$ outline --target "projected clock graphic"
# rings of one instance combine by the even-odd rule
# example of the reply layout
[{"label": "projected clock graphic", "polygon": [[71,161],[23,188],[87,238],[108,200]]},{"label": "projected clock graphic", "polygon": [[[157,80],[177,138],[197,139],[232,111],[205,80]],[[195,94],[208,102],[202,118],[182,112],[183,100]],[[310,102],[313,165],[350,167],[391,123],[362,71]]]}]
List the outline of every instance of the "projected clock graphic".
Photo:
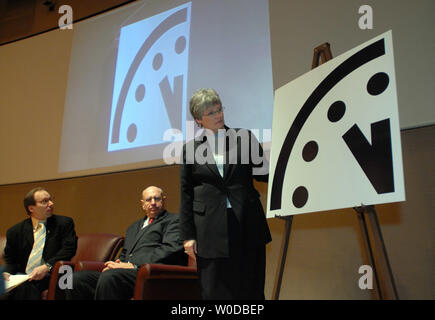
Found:
[{"label": "projected clock graphic", "polygon": [[[395,83],[394,65],[392,57],[391,34],[359,47],[344,55],[333,64],[323,67],[298,79],[277,91],[275,106],[279,115],[274,117],[273,137],[272,142],[271,163],[273,167],[270,177],[268,200],[268,216],[295,214],[370,204],[389,202],[396,198],[404,198],[403,178]],[[300,107],[292,110],[287,103],[300,98]],[[286,125],[286,118],[293,118],[293,121]]]},{"label": "projected clock graphic", "polygon": [[186,109],[186,98],[191,4],[187,3],[144,20],[123,27],[120,34],[113,93],[110,125],[108,137],[108,151],[120,150],[164,143],[162,134],[167,130],[173,128],[184,132]]}]

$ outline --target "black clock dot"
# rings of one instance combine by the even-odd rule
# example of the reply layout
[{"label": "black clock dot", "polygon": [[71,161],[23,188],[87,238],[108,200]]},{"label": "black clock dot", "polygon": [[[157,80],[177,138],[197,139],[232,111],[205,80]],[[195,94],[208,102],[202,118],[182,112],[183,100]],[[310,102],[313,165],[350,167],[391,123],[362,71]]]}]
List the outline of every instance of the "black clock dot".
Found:
[{"label": "black clock dot", "polygon": [[296,208],[300,208],[304,206],[306,203],[308,199],[308,191],[305,187],[301,186],[297,188],[296,188],[294,192],[293,191],[292,201],[294,205]]},{"label": "black clock dot", "polygon": [[183,36],[181,36],[176,40],[175,45],[175,52],[178,54],[180,54],[185,50],[186,46],[186,38]]},{"label": "black clock dot", "polygon": [[135,97],[137,102],[141,102],[143,99],[145,95],[145,86],[142,84],[141,84],[136,88]]},{"label": "black clock dot", "polygon": [[137,126],[133,123],[128,127],[127,134],[127,139],[130,143],[134,141],[136,139],[137,135]]},{"label": "black clock dot", "polygon": [[345,113],[346,107],[345,103],[342,101],[337,101],[332,104],[331,105],[328,110],[327,116],[330,122],[336,122],[338,121],[343,117]]},{"label": "black clock dot", "polygon": [[154,70],[158,71],[157,70],[162,66],[163,60],[163,55],[161,53],[157,53],[154,57],[153,60],[153,64],[152,62]]},{"label": "black clock dot", "polygon": [[318,144],[314,141],[309,141],[304,147],[302,152],[302,156],[305,161],[308,162],[312,161],[317,156],[318,150]]},{"label": "black clock dot", "polygon": [[369,80],[367,84],[367,90],[370,95],[378,95],[385,91],[389,84],[389,75],[383,72],[379,72],[372,76]]}]

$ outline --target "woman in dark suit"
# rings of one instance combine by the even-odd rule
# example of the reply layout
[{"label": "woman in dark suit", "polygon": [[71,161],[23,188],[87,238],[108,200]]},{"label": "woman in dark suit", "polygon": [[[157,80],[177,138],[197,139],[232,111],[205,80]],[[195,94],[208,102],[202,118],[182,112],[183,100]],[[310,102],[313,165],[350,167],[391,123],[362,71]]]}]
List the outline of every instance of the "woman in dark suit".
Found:
[{"label": "woman in dark suit", "polygon": [[203,299],[264,299],[265,263],[265,245],[272,240],[258,192],[253,186],[253,178],[259,181],[267,181],[267,164],[263,158],[263,151],[256,138],[248,129],[231,129],[225,126],[222,103],[217,93],[212,89],[200,89],[193,94],[190,103],[190,112],[198,125],[206,129],[200,137],[186,143],[183,147],[183,156],[180,174],[181,180],[180,230],[186,253],[196,259]]}]

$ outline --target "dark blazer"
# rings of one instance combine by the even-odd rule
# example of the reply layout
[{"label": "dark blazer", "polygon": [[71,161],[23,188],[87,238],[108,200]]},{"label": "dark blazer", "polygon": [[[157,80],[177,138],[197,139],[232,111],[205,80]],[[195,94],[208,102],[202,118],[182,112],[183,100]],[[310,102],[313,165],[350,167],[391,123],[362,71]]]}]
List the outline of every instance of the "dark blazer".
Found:
[{"label": "dark blazer", "polygon": [[187,265],[187,256],[184,252],[183,246],[179,236],[179,225],[178,214],[169,213],[166,210],[156,217],[154,221],[149,225],[141,229],[145,220],[141,219],[135,222],[127,229],[124,246],[119,257],[121,262],[130,262],[138,266],[148,263],[157,263],[183,265]]},{"label": "dark blazer", "polygon": [[[53,215],[46,220],[46,238],[43,253],[43,260],[47,263],[53,265],[60,260],[69,260],[75,255],[77,247],[77,237],[75,232],[73,219],[69,217],[57,215]],[[4,252],[6,264],[5,271],[12,274],[19,273],[25,273],[26,265],[34,243],[33,228],[31,218],[29,218],[11,227],[7,232],[7,239]]]},{"label": "dark blazer", "polygon": [[[180,171],[181,195],[180,218],[181,239],[186,240],[197,239],[198,256],[205,258],[229,257],[228,239],[227,202],[227,196],[241,227],[240,231],[246,247],[263,245],[272,240],[258,192],[254,187],[253,179],[266,182],[268,178],[267,174],[254,175],[253,169],[261,167],[262,163],[255,163],[251,152],[251,148],[259,148],[255,151],[262,159],[263,151],[255,136],[248,130],[244,129],[230,129],[226,126],[224,177],[219,173],[206,137],[199,141],[193,139],[183,146],[183,157]],[[198,158],[193,159],[189,154],[193,152],[202,154],[208,159],[205,164],[198,163]]]}]

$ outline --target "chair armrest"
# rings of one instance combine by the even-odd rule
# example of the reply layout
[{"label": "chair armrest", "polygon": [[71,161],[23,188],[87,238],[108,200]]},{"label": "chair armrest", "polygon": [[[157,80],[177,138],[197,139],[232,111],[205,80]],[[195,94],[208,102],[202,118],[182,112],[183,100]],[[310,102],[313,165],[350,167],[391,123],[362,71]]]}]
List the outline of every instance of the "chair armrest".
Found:
[{"label": "chair armrest", "polygon": [[140,267],[137,275],[134,295],[134,299],[138,300],[183,299],[200,299],[199,285],[197,271],[197,267],[158,264],[145,264]]},{"label": "chair armrest", "polygon": [[70,261],[57,261],[53,267],[51,273],[48,290],[47,296],[47,300],[54,300],[65,299],[63,290],[60,289],[58,285],[59,277],[59,270],[61,266],[68,265],[72,267],[70,268],[74,268],[74,263]]},{"label": "chair armrest", "polygon": [[198,278],[197,273],[197,268],[193,267],[185,266],[172,265],[158,264],[143,264],[139,269],[137,278],[147,278],[152,279],[165,278],[169,278],[173,279],[178,278],[189,279]]},{"label": "chair armrest", "polygon": [[74,270],[75,272],[84,270],[88,270],[101,272],[103,270],[104,266],[104,262],[94,261],[81,261],[77,262],[75,267]]}]

